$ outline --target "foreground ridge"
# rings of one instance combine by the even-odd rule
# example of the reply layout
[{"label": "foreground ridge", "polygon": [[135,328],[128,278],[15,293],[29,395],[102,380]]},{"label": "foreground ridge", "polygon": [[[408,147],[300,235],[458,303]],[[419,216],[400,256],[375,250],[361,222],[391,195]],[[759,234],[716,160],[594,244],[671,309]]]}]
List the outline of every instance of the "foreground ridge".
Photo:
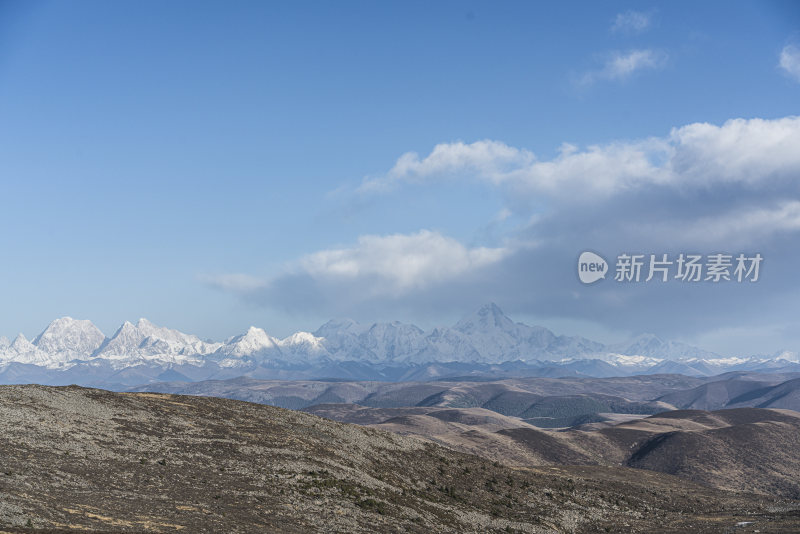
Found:
[{"label": "foreground ridge", "polygon": [[0,480],[3,501],[0,524],[38,529],[138,531],[241,532],[307,532],[320,530],[356,532],[534,532],[618,530],[623,524],[625,531],[693,530],[704,527],[713,533],[747,520],[763,532],[785,531],[796,522],[797,502],[712,490],[666,475],[616,468],[566,466],[534,469],[514,469],[413,438],[326,420],[312,415],[233,400],[148,393],[119,393],[75,387],[0,386],[0,431],[3,437],[4,473]]}]

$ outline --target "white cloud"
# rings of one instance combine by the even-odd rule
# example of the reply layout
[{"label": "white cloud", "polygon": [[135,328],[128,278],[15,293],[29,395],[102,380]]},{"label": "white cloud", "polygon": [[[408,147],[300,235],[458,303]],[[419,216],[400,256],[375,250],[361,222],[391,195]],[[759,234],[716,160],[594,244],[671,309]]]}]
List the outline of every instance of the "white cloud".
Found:
[{"label": "white cloud", "polygon": [[423,230],[412,234],[396,234],[384,236],[371,235],[361,236],[355,247],[325,250],[308,255],[300,260],[296,268],[314,279],[328,282],[345,281],[359,281],[365,285],[361,288],[375,294],[396,295],[476,270],[500,261],[510,252],[504,248],[467,248],[456,240],[433,231]]},{"label": "white cloud", "polygon": [[560,153],[558,157],[549,161],[540,161],[509,176],[517,189],[535,194],[542,193],[557,197],[563,197],[576,199],[587,194],[594,195],[599,194],[608,195],[618,191],[633,188],[643,183],[657,183],[666,181],[667,177],[664,169],[655,164],[653,160],[659,160],[669,149],[668,144],[657,140],[649,140],[636,143],[614,143],[606,145],[592,145],[581,151],[574,147]]},{"label": "white cloud", "polygon": [[779,65],[787,74],[800,83],[800,48],[793,45],[786,45],[783,49],[780,55]]},{"label": "white cloud", "polygon": [[201,281],[216,288],[235,293],[247,293],[263,289],[267,284],[265,280],[251,275],[238,273],[229,273],[231,274],[211,275],[199,275]]},{"label": "white cloud", "polygon": [[639,71],[646,70],[656,70],[662,68],[666,63],[667,57],[666,53],[649,49],[636,49],[624,53],[616,52],[607,57],[601,70],[587,72],[580,80],[580,85],[589,85],[601,80],[621,81],[629,78]]},{"label": "white cloud", "polygon": [[199,277],[208,285],[257,302],[267,301],[273,303],[284,298],[283,291],[289,291],[291,301],[299,294],[325,302],[352,303],[384,298],[401,298],[418,293],[440,283],[447,283],[480,273],[482,269],[493,266],[522,248],[531,247],[532,243],[510,243],[506,246],[494,248],[465,246],[455,239],[430,230],[422,230],[412,234],[364,235],[359,237],[356,244],[350,247],[328,249],[308,254],[289,264],[272,278],[261,278],[244,274],[228,274]]},{"label": "white cloud", "polygon": [[624,78],[641,69],[648,68],[658,68],[664,60],[664,56],[651,50],[646,49],[644,50],[634,50],[626,54],[616,54],[607,62],[605,71],[608,77],[613,79]]},{"label": "white cloud", "polygon": [[773,120],[757,119],[736,119],[727,121],[721,126],[704,123],[696,123],[675,129],[670,133],[669,142],[672,149],[667,165],[671,181],[678,183],[698,183],[705,184],[731,182],[741,182],[754,184],[778,177],[796,176],[800,169],[800,117],[787,117]]},{"label": "white cloud", "polygon": [[650,15],[641,12],[633,11],[628,11],[617,14],[617,15],[611,27],[611,32],[619,32],[640,33],[644,31],[649,27],[651,22]]},{"label": "white cloud", "polygon": [[359,188],[359,192],[372,192],[385,191],[400,182],[423,181],[433,176],[439,177],[467,172],[476,172],[484,177],[501,179],[505,172],[530,164],[535,158],[533,154],[525,150],[516,149],[498,141],[484,140],[468,144],[461,142],[447,143],[436,145],[429,155],[422,160],[416,152],[405,153],[397,161],[391,170],[383,177],[365,179]]},{"label": "white cloud", "polygon": [[734,183],[754,185],[770,180],[797,176],[800,170],[800,116],[772,120],[758,119],[733,119],[720,126],[704,123],[696,123],[673,129],[668,136],[600,145],[591,145],[583,149],[564,143],[558,156],[550,160],[538,160],[531,151],[488,140],[467,144],[462,142],[439,144],[424,159],[415,153],[405,153],[385,176],[364,181],[361,190],[378,190],[389,184],[435,180],[453,176],[470,177],[513,190],[515,194],[545,195],[567,201],[579,200],[586,197],[606,196],[656,185],[680,188],[706,188],[715,184]]}]

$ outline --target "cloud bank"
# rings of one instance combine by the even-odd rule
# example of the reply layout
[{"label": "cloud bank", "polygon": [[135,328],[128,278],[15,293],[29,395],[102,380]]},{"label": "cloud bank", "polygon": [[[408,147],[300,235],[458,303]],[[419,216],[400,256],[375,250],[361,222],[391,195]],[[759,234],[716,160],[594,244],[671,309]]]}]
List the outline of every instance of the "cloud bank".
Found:
[{"label": "cloud bank", "polygon": [[762,185],[769,181],[794,178],[800,166],[800,117],[787,117],[775,120],[753,119],[735,119],[718,126],[706,123],[696,123],[673,129],[667,136],[634,141],[592,145],[582,149],[570,144],[563,144],[559,156],[551,160],[540,160],[529,150],[509,146],[499,141],[483,140],[468,144],[460,142],[438,144],[425,158],[414,152],[403,154],[388,173],[381,177],[366,179],[359,188],[361,193],[386,191],[400,182],[420,182],[458,177],[481,180],[497,186],[560,198],[611,196],[628,191],[660,186],[676,188],[701,189],[727,184]]},{"label": "cloud bank", "polygon": [[[235,275],[220,279],[216,285],[260,304],[299,312],[311,309],[329,316],[369,314],[381,309],[406,309],[415,314],[460,311],[494,300],[511,312],[591,321],[626,331],[654,331],[662,335],[690,336],[737,327],[759,328],[762,323],[786,329],[797,325],[786,299],[799,298],[794,270],[800,263],[800,155],[800,117],[773,119],[734,119],[719,125],[696,123],[674,128],[664,136],[579,147],[565,143],[557,157],[542,161],[533,151],[494,140],[438,144],[426,155],[404,153],[384,175],[365,179],[354,195],[390,203],[394,190],[408,184],[446,184],[450,189],[476,185],[500,192],[505,200],[502,218],[524,222],[507,230],[500,245],[468,246],[437,231],[424,229],[410,234],[364,235],[351,245],[313,252],[297,260],[271,278],[260,280]],[[580,251],[596,250],[612,261],[619,253],[760,253],[765,257],[763,278],[751,286],[671,283],[621,284],[606,280],[592,286],[581,285],[574,268]]]},{"label": "cloud bank", "polygon": [[[504,248],[490,248],[484,247],[468,248],[457,241],[434,231],[424,230],[409,235],[397,234],[385,236],[368,235],[360,237],[356,246],[348,248],[330,249],[308,255],[298,262],[297,271],[328,284],[358,283],[361,291],[370,296],[397,296],[407,292],[424,289],[438,283],[473,272],[496,263],[506,257],[509,251]],[[360,284],[365,280],[372,280],[372,284]]]}]

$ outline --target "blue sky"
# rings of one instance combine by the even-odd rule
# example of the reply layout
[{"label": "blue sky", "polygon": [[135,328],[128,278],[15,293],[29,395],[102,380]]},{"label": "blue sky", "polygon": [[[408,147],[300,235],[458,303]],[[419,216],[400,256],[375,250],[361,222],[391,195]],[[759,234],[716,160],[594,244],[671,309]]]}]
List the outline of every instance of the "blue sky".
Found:
[{"label": "blue sky", "polygon": [[[91,319],[109,335],[123,320],[143,317],[205,337],[224,338],[255,324],[276,335],[314,328],[332,316],[350,316],[363,321],[401,319],[424,325],[447,324],[484,302],[495,301],[514,318],[611,341],[644,331],[701,344],[721,352],[800,350],[797,279],[799,217],[798,108],[800,101],[800,6],[795,2],[319,2],[0,2],[0,335],[35,335],[53,318],[64,315]],[[628,249],[650,252],[762,252],[766,257],[763,279],[752,287],[579,285],[572,262],[587,247],[611,256]]]}]

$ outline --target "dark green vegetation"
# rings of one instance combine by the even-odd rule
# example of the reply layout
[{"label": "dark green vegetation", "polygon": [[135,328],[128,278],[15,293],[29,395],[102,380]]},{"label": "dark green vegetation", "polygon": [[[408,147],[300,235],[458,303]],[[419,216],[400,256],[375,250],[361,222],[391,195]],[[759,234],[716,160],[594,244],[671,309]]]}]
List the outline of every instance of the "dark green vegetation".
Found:
[{"label": "dark green vegetation", "polygon": [[0,479],[0,522],[12,531],[50,531],[54,529],[127,532],[598,532],[724,532],[744,520],[762,532],[792,532],[800,523],[800,503],[773,497],[725,492],[656,472],[603,466],[515,468],[410,437],[332,421],[303,413],[225,399],[149,394],[121,394],[75,387],[7,386],[0,388],[0,451],[3,463]]}]

